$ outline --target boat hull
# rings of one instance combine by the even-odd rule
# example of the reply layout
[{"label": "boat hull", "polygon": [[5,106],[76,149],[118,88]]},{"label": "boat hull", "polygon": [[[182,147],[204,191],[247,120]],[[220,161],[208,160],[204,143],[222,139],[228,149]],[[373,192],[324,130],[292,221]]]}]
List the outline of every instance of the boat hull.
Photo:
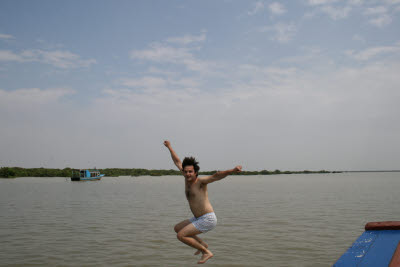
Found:
[{"label": "boat hull", "polygon": [[99,180],[105,175],[99,175],[101,176],[89,177],[71,177],[71,181],[90,181]]}]

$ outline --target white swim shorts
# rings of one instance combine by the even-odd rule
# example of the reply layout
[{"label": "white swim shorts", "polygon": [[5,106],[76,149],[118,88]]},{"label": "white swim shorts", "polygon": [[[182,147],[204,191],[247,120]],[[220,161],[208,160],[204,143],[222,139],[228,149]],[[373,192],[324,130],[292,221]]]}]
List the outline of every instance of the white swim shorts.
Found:
[{"label": "white swim shorts", "polygon": [[213,229],[217,224],[217,218],[214,212],[210,212],[212,213],[207,213],[199,217],[198,218],[194,217],[188,220],[195,226],[196,230],[197,229],[203,233],[207,232]]}]

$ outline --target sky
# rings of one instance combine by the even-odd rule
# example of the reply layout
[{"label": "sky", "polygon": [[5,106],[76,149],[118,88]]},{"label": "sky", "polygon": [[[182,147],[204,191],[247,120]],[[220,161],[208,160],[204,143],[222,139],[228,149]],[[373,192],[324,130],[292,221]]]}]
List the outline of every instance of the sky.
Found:
[{"label": "sky", "polygon": [[88,0],[84,1],[2,0],[0,6],[0,166],[63,168],[128,168],[171,169],[175,167],[162,141],[169,140],[180,157],[194,156],[199,160],[201,170],[224,170],[241,164],[244,170],[387,170],[400,169],[400,0],[320,0],[248,1],[220,0],[190,1],[176,0],[122,1]]}]

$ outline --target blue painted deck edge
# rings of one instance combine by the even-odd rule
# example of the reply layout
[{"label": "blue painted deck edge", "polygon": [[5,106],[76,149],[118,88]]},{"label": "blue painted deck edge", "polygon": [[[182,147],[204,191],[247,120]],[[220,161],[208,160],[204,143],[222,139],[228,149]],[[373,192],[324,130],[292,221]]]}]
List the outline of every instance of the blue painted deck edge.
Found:
[{"label": "blue painted deck edge", "polygon": [[373,231],[365,231],[352,245],[339,259],[333,266],[338,267],[357,266],[365,255],[369,249],[370,247],[377,237],[377,234]]},{"label": "blue painted deck edge", "polygon": [[388,266],[395,250],[400,240],[400,230],[370,230],[364,232],[352,245],[338,260],[333,266],[336,267],[361,266],[365,267],[374,266],[372,267],[381,266]]}]

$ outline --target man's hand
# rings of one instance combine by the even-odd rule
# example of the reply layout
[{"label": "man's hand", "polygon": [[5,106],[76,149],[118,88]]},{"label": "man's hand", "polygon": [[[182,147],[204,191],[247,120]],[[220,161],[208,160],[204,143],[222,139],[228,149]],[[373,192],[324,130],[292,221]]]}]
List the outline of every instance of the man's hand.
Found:
[{"label": "man's hand", "polygon": [[167,139],[166,141],[165,139],[164,144],[166,147],[170,147],[170,143]]},{"label": "man's hand", "polygon": [[234,172],[237,172],[235,173],[240,172],[242,171],[242,166],[239,165],[234,168]]}]

